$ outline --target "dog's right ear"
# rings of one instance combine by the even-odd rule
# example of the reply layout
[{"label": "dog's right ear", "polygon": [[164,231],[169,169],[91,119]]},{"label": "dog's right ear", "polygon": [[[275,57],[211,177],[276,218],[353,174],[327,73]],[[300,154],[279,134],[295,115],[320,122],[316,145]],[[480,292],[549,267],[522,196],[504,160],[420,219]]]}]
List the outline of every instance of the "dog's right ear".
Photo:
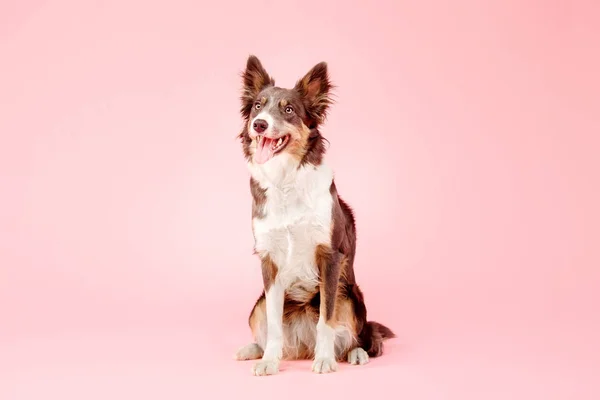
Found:
[{"label": "dog's right ear", "polygon": [[246,68],[242,75],[243,81],[243,90],[241,98],[242,104],[241,111],[243,118],[249,118],[252,108],[257,96],[265,87],[274,85],[275,83],[274,79],[268,74],[257,57],[253,55],[248,57]]}]

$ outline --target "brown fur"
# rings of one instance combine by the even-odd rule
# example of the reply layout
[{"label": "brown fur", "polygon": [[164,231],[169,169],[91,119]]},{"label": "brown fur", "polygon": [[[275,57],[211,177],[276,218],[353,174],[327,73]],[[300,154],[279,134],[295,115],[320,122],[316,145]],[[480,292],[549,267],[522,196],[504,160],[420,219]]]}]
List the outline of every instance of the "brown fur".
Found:
[{"label": "brown fur", "polygon": [[242,105],[241,112],[243,116],[247,118],[250,114],[252,106],[258,95],[265,87],[274,85],[275,81],[266,71],[262,66],[258,58],[254,56],[250,56],[247,61],[246,69],[243,75],[243,92],[241,97]]},{"label": "brown fur", "polygon": [[304,127],[299,132],[301,137],[300,141],[292,143],[288,146],[287,151],[299,161],[301,162],[306,158],[307,150],[307,143],[309,139],[310,131]]},{"label": "brown fur", "polygon": [[313,128],[325,122],[327,111],[332,102],[330,94],[334,87],[331,82],[328,75],[327,65],[324,61],[315,66],[301,79],[296,83],[295,88],[305,100],[306,107],[306,111],[311,123],[306,126]]},{"label": "brown fur", "polygon": [[332,250],[331,247],[319,245],[316,250],[316,265],[319,271],[320,281],[319,289],[321,296],[320,312],[325,315],[325,320],[328,324],[334,315],[336,303],[340,272],[341,258],[341,254]]},{"label": "brown fur", "polygon": [[269,291],[268,290],[274,281],[277,275],[278,268],[268,255],[263,255],[261,262],[263,281],[265,291]]},{"label": "brown fur", "polygon": [[266,200],[266,190],[260,187],[260,185],[255,180],[251,178],[250,181],[251,194],[253,199],[252,206],[252,218],[264,218],[265,214],[264,207]]}]

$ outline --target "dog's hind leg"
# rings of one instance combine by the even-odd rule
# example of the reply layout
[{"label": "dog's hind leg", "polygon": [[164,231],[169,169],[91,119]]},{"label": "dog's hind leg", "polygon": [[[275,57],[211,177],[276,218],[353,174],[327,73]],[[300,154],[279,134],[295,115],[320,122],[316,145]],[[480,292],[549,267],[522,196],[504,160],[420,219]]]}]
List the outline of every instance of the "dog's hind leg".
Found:
[{"label": "dog's hind leg", "polygon": [[266,342],[266,311],[265,294],[263,292],[256,302],[250,314],[248,322],[251,329],[254,340],[254,342],[240,348],[235,355],[235,360],[253,360],[260,359],[263,355]]}]

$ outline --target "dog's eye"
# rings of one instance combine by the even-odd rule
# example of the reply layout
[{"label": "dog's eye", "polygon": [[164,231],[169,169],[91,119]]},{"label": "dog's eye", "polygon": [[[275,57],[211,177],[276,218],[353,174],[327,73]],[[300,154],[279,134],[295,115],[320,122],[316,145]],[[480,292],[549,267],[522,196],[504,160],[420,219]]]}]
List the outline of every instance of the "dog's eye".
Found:
[{"label": "dog's eye", "polygon": [[291,106],[288,106],[285,108],[285,112],[289,114],[291,114],[294,110]]},{"label": "dog's eye", "polygon": [[260,103],[256,103],[255,105],[255,109],[258,110],[261,108],[261,104]]}]

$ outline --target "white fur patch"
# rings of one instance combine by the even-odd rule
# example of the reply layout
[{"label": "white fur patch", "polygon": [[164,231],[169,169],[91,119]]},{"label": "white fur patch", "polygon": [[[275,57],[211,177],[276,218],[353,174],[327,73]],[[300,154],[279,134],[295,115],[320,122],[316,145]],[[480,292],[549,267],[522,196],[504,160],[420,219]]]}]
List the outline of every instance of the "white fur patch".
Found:
[{"label": "white fur patch", "polygon": [[282,322],[284,302],[284,291],[282,286],[276,282],[275,282],[266,293],[267,336],[266,345],[264,349],[263,360],[269,360],[278,361],[282,358],[283,340],[283,327]]},{"label": "white fur patch", "polygon": [[[301,292],[315,288],[318,283],[318,277],[315,262],[315,253],[317,245],[330,243],[332,215],[332,198],[330,192],[330,187],[333,180],[333,171],[326,165],[313,166],[308,165],[298,168],[297,162],[289,155],[284,153],[276,156],[262,165],[248,164],[252,175],[262,188],[266,189],[265,218],[254,218],[253,225],[255,240],[255,248],[258,254],[264,255],[268,254],[278,268],[277,281],[291,296],[297,289]],[[292,285],[300,285],[295,289]]]},{"label": "white fur patch", "polygon": [[315,356],[325,358],[335,358],[334,349],[334,344],[336,333],[334,328],[328,325],[325,321],[324,317],[321,315],[317,324],[317,334]]}]

